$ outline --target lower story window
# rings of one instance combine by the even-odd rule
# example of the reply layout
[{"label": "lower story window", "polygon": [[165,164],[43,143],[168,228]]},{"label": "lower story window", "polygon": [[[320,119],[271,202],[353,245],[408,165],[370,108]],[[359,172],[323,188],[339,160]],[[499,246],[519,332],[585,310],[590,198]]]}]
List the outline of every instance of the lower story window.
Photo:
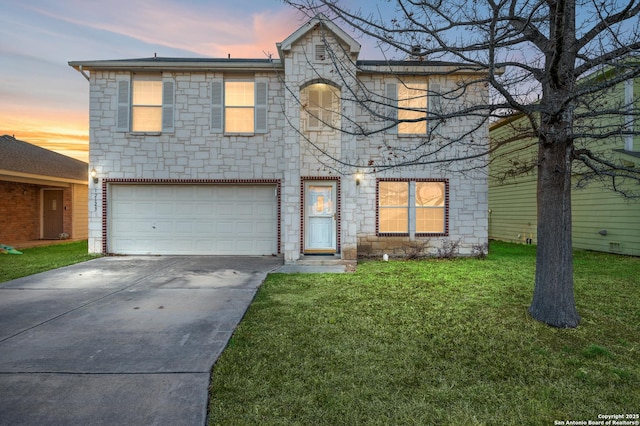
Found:
[{"label": "lower story window", "polygon": [[444,180],[415,180],[393,179],[386,180],[380,179],[378,183],[377,192],[377,234],[406,235],[446,235],[448,231],[447,215],[448,203],[448,182]]}]

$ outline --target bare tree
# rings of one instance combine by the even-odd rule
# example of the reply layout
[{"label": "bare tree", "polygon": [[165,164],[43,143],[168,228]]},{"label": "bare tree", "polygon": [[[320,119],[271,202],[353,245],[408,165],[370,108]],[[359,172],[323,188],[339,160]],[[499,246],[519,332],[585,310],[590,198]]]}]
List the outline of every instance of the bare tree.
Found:
[{"label": "bare tree", "polygon": [[[462,82],[456,90],[440,94],[442,102],[460,97],[481,79],[490,85],[493,94],[484,105],[476,104],[452,111],[443,106],[426,118],[434,128],[449,118],[462,115],[476,115],[486,121],[516,113],[527,119],[526,133],[537,142],[537,156],[534,163],[515,168],[509,173],[537,169],[538,243],[534,294],[529,311],[535,319],[556,327],[576,327],[581,321],[574,302],[573,281],[571,199],[572,176],[578,171],[582,182],[594,179],[607,179],[612,188],[628,196],[637,196],[640,170],[608,157],[598,146],[604,139],[631,137],[637,133],[632,120],[639,114],[637,103],[630,98],[614,104],[604,95],[640,75],[640,59],[633,54],[640,48],[640,0],[401,0],[367,3],[354,9],[337,0],[285,0],[311,17],[320,12],[352,27],[356,32],[375,40],[388,59],[411,56],[417,59],[457,65],[450,71],[477,70],[481,76]],[[428,140],[400,153],[384,146],[389,153],[386,163],[368,164],[370,170],[411,165],[449,165],[457,163],[460,171],[468,164],[479,164],[470,160],[488,152],[467,148],[474,142],[463,135],[434,144]],[[347,94],[380,120],[377,129],[359,127],[357,123],[339,128],[360,134],[381,131],[387,127],[400,125],[382,112],[391,105],[390,100],[378,97],[357,84]],[[454,158],[442,158],[442,144],[465,144]],[[491,144],[502,146],[520,138],[523,134]],[[388,6],[395,3],[394,14],[383,12],[378,6]]]}]

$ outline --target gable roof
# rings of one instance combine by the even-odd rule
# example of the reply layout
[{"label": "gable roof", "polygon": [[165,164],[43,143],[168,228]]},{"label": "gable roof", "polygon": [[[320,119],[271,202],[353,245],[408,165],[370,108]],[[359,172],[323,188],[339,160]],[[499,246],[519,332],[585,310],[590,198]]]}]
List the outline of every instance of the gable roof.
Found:
[{"label": "gable roof", "polygon": [[383,73],[391,73],[401,75],[432,75],[436,74],[447,75],[453,73],[466,74],[487,74],[487,69],[474,64],[424,60],[357,60],[361,46],[356,40],[328,18],[321,13],[312,18],[281,42],[276,44],[278,51],[279,58],[271,57],[259,59],[236,58],[201,58],[152,57],[144,58],[81,61],[68,61],[69,65],[79,72],[90,82],[90,77],[85,71],[105,70],[128,71],[135,72],[152,71],[159,72],[166,71],[189,72],[220,71],[232,73],[237,72],[281,72],[284,68],[284,53],[290,51],[294,44],[306,36],[310,32],[319,27],[335,36],[337,40],[345,46],[349,54],[355,56],[354,61],[357,67],[357,72],[378,74]]},{"label": "gable roof", "polygon": [[48,150],[26,142],[18,140],[8,135],[0,136],[0,174],[11,175],[16,175],[46,178],[56,178],[52,180],[78,181],[88,183],[88,164],[79,160]]},{"label": "gable roof", "polygon": [[324,14],[320,13],[299,28],[282,42],[276,44],[282,60],[283,57],[282,52],[289,51],[294,44],[308,33],[318,26],[321,26],[332,33],[342,42],[348,46],[349,53],[357,55],[359,54],[361,46],[357,41],[329,19]]},{"label": "gable roof", "polygon": [[81,73],[89,80],[84,71],[101,70],[130,70],[197,71],[215,70],[236,71],[280,71],[283,67],[283,52],[291,49],[291,46],[319,25],[335,35],[339,41],[345,44],[351,54],[359,55],[361,46],[356,40],[322,14],[318,14],[281,42],[276,44],[280,59],[270,58],[257,59],[235,58],[181,58],[159,57],[128,59],[80,61],[69,61],[69,65]]}]

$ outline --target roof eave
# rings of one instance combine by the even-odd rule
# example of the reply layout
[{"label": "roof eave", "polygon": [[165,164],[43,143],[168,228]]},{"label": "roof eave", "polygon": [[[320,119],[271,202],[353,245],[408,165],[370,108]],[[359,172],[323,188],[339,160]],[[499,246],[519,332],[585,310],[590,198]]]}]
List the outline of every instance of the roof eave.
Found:
[{"label": "roof eave", "polygon": [[[485,75],[489,74],[488,68],[468,64],[450,63],[445,63],[422,61],[358,61],[358,71],[361,73],[409,75],[438,75],[459,74],[476,74]],[[494,70],[495,75],[501,75],[505,70],[501,68]]]},{"label": "roof eave", "polygon": [[71,184],[88,185],[88,178],[84,180],[69,178],[50,176],[22,172],[0,169],[0,180],[34,184],[67,187]]},{"label": "roof eave", "polygon": [[279,60],[263,61],[243,61],[241,62],[232,60],[206,61],[176,61],[168,62],[162,61],[134,60],[114,60],[112,61],[106,60],[104,61],[70,61],[68,64],[79,72],[86,71],[106,70],[123,71],[214,71],[218,70],[229,71],[261,71],[266,72],[278,70],[282,68],[282,64]]}]

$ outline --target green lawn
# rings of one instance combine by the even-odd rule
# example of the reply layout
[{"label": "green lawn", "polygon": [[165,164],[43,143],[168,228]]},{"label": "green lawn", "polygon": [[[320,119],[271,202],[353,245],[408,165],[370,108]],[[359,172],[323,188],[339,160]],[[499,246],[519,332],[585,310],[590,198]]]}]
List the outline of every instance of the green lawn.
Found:
[{"label": "green lawn", "polygon": [[640,412],[640,259],[582,251],[575,253],[575,292],[582,323],[578,329],[554,329],[532,320],[526,312],[532,297],[536,247],[493,242],[487,259],[361,262],[353,274],[270,274],[212,372],[209,424],[242,425],[499,425],[510,424],[553,425],[555,420],[598,420],[598,414],[632,414]]},{"label": "green lawn", "polygon": [[87,240],[74,242],[57,244],[46,246],[30,248],[19,250],[24,254],[20,255],[8,254],[0,254],[0,283],[25,276],[89,260],[97,257],[97,255],[88,254],[88,249]]}]

